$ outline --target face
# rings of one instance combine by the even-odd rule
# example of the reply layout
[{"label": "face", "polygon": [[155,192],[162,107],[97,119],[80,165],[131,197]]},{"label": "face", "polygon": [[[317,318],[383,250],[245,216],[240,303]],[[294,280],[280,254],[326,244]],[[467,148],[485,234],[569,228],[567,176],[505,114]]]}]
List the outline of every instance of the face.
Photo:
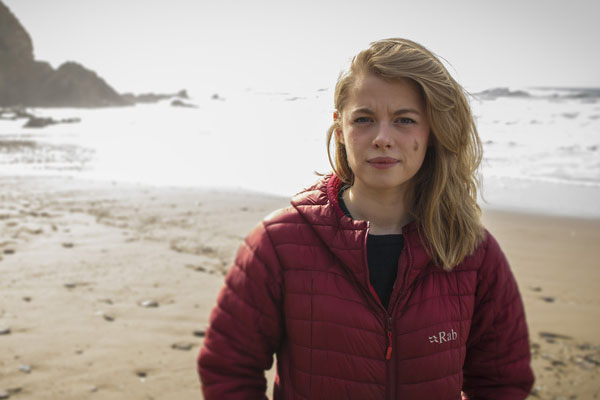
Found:
[{"label": "face", "polygon": [[429,134],[429,124],[426,116],[425,103],[417,84],[407,79],[390,82],[385,81],[373,75],[366,75],[358,79],[345,104],[341,114],[341,130],[335,131],[339,141],[345,145],[349,165],[354,174],[354,185],[373,190],[396,190],[401,191],[422,166],[427,149]]}]

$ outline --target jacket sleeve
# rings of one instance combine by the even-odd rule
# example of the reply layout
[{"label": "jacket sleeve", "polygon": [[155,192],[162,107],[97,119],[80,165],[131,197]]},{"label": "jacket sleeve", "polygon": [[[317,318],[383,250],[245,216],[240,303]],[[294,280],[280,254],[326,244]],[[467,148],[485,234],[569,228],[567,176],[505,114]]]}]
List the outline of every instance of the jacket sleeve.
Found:
[{"label": "jacket sleeve", "polygon": [[470,400],[483,399],[489,400],[498,399],[526,399],[535,380],[530,365],[530,353],[528,331],[523,304],[517,285],[506,258],[494,237],[487,233],[487,247],[482,265],[479,270],[471,329],[467,342],[466,357],[463,370],[464,382],[463,389],[465,398]]},{"label": "jacket sleeve", "polygon": [[217,399],[266,399],[266,386],[265,371],[272,366],[274,353],[278,350],[283,330],[281,312],[282,307],[281,274],[278,259],[264,225],[260,224],[252,232],[240,247],[217,299],[217,303],[211,313],[209,326],[198,359],[198,371],[202,384],[202,391],[206,400]]}]

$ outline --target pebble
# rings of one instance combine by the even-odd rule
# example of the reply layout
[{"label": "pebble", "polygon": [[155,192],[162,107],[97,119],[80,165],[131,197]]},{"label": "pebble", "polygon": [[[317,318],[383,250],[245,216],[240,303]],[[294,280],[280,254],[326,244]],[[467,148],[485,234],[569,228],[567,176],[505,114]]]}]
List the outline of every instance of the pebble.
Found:
[{"label": "pebble", "polygon": [[115,318],[112,314],[108,314],[101,310],[100,310],[96,312],[96,315],[102,316],[106,321],[111,322],[115,320]]},{"label": "pebble", "polygon": [[547,332],[541,331],[543,332],[539,332],[539,334],[542,338],[549,339],[563,339],[568,340],[572,339],[571,337],[566,335],[558,334]]},{"label": "pebble", "polygon": [[20,371],[28,374],[31,373],[32,368],[31,367],[30,365],[20,365],[19,368]]},{"label": "pebble", "polygon": [[202,266],[198,265],[198,266],[191,264],[187,264],[186,267],[187,268],[191,269],[198,272],[206,272],[206,268],[205,268]]},{"label": "pebble", "polygon": [[11,248],[7,249],[6,249],[2,252],[7,255],[11,255],[15,253],[15,250]]},{"label": "pebble", "polygon": [[193,335],[199,337],[205,337],[205,331],[199,330],[195,330],[194,332],[193,330]]},{"label": "pebble", "polygon": [[596,365],[600,365],[600,354],[596,353],[594,354],[589,354],[585,356],[584,357],[585,360]]},{"label": "pebble", "polygon": [[141,302],[140,301],[140,306],[147,308],[154,308],[159,307],[159,303],[153,300],[145,300]]},{"label": "pebble", "polygon": [[65,248],[73,248],[74,246],[74,244],[70,242],[61,243],[63,244],[61,245]]},{"label": "pebble", "polygon": [[33,299],[29,296],[26,296],[21,299],[24,301],[29,302]]},{"label": "pebble", "polygon": [[171,346],[173,349],[187,351],[191,350],[194,345],[192,344],[194,343],[184,342],[180,342],[176,343]]},{"label": "pebble", "polygon": [[22,229],[24,232],[35,235],[39,235],[39,234],[43,233],[43,228],[36,226],[24,226]]},{"label": "pebble", "polygon": [[69,289],[72,289],[76,287],[77,285],[77,283],[71,282],[67,282],[69,283],[65,283],[64,286]]},{"label": "pebble", "polygon": [[106,321],[111,322],[115,320],[115,317],[109,314],[103,314],[103,317]]},{"label": "pebble", "polygon": [[0,399],[8,399],[10,396],[7,392],[1,389],[0,390]]},{"label": "pebble", "polygon": [[11,333],[11,331],[9,327],[6,327],[0,326],[0,335],[7,335]]},{"label": "pebble", "polygon": [[555,302],[555,298],[550,296],[546,296],[548,297],[542,297],[540,298],[546,302],[551,303]]}]

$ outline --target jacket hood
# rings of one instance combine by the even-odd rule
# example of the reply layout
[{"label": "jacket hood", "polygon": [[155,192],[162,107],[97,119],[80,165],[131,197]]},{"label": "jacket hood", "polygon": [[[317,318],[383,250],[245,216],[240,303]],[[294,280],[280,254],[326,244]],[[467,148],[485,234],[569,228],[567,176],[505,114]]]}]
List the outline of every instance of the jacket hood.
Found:
[{"label": "jacket hood", "polygon": [[[367,284],[369,280],[367,266],[366,243],[369,227],[369,221],[354,220],[343,213],[338,201],[338,193],[342,181],[334,174],[330,174],[323,177],[313,186],[299,193],[292,198],[291,204],[306,221],[329,248],[334,255],[342,261],[352,272],[358,280]],[[430,259],[421,242],[417,223],[413,221],[402,228],[402,233],[404,237],[405,249],[401,258],[406,264],[404,286],[412,282],[419,272],[413,265],[426,266]]]}]

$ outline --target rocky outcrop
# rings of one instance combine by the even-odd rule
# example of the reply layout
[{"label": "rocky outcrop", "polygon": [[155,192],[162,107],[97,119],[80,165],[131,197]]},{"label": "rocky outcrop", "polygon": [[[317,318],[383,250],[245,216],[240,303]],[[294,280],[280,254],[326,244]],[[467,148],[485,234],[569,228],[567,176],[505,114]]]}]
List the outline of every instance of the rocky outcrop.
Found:
[{"label": "rocky outcrop", "polygon": [[154,103],[162,100],[174,98],[185,99],[189,99],[189,97],[186,90],[180,90],[179,92],[171,94],[167,94],[145,93],[136,95],[132,93],[126,93],[122,95],[125,100],[132,103]]},{"label": "rocky outcrop", "polygon": [[171,102],[171,106],[176,107],[193,108],[197,108],[197,106],[193,104],[184,102],[178,99],[176,99]]},{"label": "rocky outcrop", "polygon": [[62,107],[95,107],[125,105],[131,104],[119,94],[94,72],[74,62],[66,62],[55,71],[49,63],[34,60],[33,46],[31,37],[11,11],[0,1],[0,106]]},{"label": "rocky outcrop", "polygon": [[531,96],[528,92],[520,90],[513,91],[508,88],[504,87],[498,87],[496,88],[488,89],[478,93],[475,93],[475,96],[486,99],[495,99],[501,97],[513,97],[511,98],[519,97],[526,98]]}]

